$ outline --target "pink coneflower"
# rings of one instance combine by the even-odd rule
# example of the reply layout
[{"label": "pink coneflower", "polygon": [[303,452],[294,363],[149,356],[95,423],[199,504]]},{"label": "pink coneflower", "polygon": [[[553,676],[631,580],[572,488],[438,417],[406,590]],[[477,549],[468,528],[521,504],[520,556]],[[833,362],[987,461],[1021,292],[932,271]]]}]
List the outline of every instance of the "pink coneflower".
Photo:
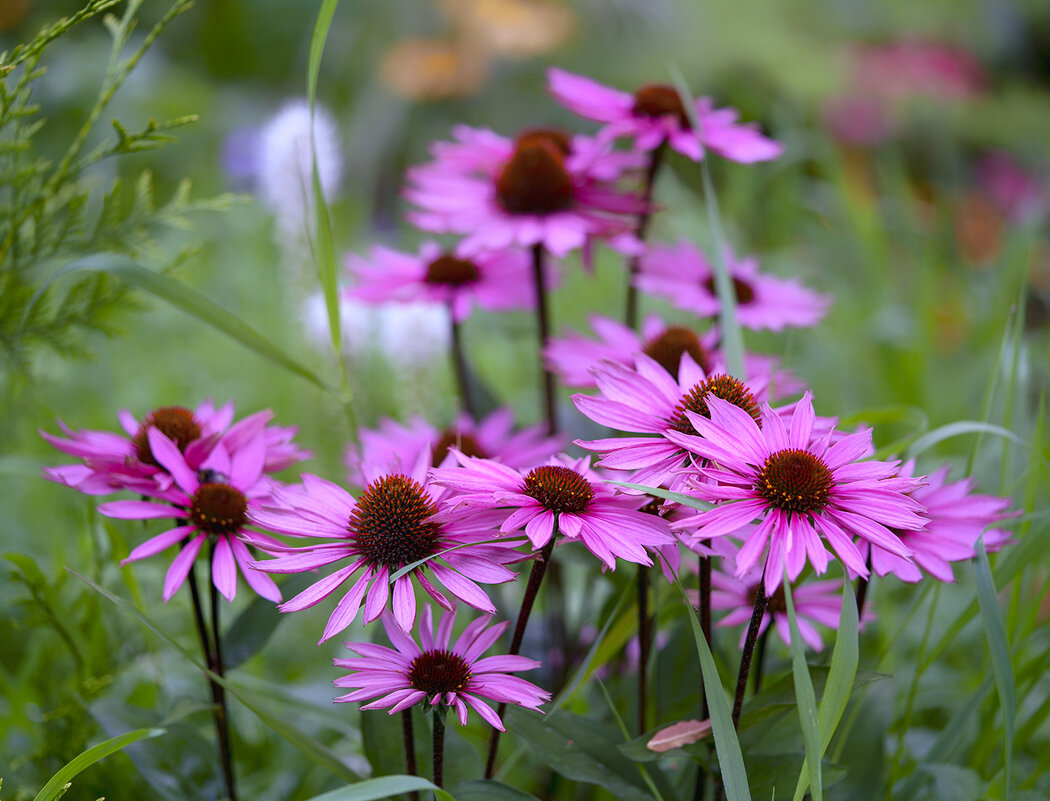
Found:
[{"label": "pink coneflower", "polygon": [[503,704],[510,703],[533,709],[550,700],[550,694],[525,680],[509,674],[515,671],[530,670],[540,666],[540,662],[521,656],[501,655],[482,658],[482,654],[498,640],[509,622],[489,626],[490,617],[480,617],[469,624],[455,643],[450,643],[456,613],[441,617],[435,630],[430,607],[424,607],[419,646],[386,612],[382,621],[393,648],[366,642],[347,642],[346,646],[361,658],[334,659],[335,666],[350,669],[351,673],[333,681],[339,687],[359,688],[336,698],[336,703],[375,699],[361,706],[362,710],[388,708],[391,715],[419,703],[432,707],[440,704],[455,709],[460,725],[466,725],[469,706],[496,729],[505,730],[497,713],[481,699],[486,698]]},{"label": "pink coneflower", "polygon": [[[727,268],[732,279],[737,304],[736,317],[743,327],[779,331],[787,327],[805,327],[815,325],[824,315],[830,302],[829,297],[810,290],[795,281],[759,273],[757,260],[753,257],[738,259],[727,253]],[[720,305],[715,287],[714,271],[706,258],[691,242],[683,241],[676,246],[656,246],[648,249],[641,260],[641,271],[635,282],[639,289],[667,299],[676,307],[704,317],[713,317],[719,315]]]},{"label": "pink coneflower", "polygon": [[[306,473],[301,484],[275,493],[275,504],[251,511],[252,523],[282,534],[328,540],[303,547],[262,545],[278,558],[254,563],[256,569],[272,573],[299,573],[350,559],[350,564],[329,574],[281,606],[282,613],[311,608],[350,581],[352,585],[335,607],[323,633],[321,643],[352,624],[363,604],[365,623],[378,619],[390,600],[396,621],[406,632],[412,628],[416,615],[415,585],[422,586],[439,605],[452,610],[452,603],[427,577],[431,576],[453,596],[490,614],[496,609],[478,583],[503,583],[515,577],[504,565],[522,556],[511,548],[518,543],[484,544],[494,534],[496,520],[493,514],[439,513],[438,505],[447,492],[425,478],[430,454],[426,454],[406,473],[385,474],[365,466],[366,489],[356,499],[340,486]],[[434,556],[430,560],[390,583],[390,576],[415,561]],[[438,556],[434,555],[454,546],[464,546]]]},{"label": "pink coneflower", "polygon": [[[706,373],[725,371],[724,358],[718,346],[719,334],[714,327],[701,335],[687,326],[669,325],[656,314],[646,317],[639,332],[617,320],[599,315],[593,315],[588,319],[597,340],[590,339],[574,331],[561,338],[552,339],[543,352],[548,368],[557,373],[567,385],[577,387],[595,387],[594,370],[603,359],[630,366],[640,352],[653,359],[673,376],[677,376],[682,355],[687,353]],[[787,371],[780,370],[776,358],[745,353],[745,369],[749,376],[768,375],[780,394],[791,394],[805,387]]]},{"label": "pink coneflower", "polygon": [[679,372],[675,378],[653,359],[642,353],[635,357],[633,370],[617,362],[604,361],[593,371],[600,395],[574,395],[572,399],[578,410],[592,420],[613,429],[643,436],[621,437],[588,441],[576,441],[578,445],[601,454],[600,467],[616,470],[635,470],[633,482],[655,486],[671,481],[676,487],[684,478],[679,475],[690,454],[681,444],[668,438],[670,432],[696,433],[688,414],[707,415],[709,397],[720,397],[742,409],[756,421],[759,417],[759,402],[766,399],[767,378],[745,383],[723,372],[709,375],[689,357],[682,359]]},{"label": "pink coneflower", "polygon": [[441,160],[410,170],[405,195],[420,210],[408,215],[410,220],[424,230],[465,235],[456,249],[459,256],[470,257],[483,251],[498,251],[513,247],[541,246],[555,256],[562,256],[599,238],[620,249],[636,253],[638,244],[631,234],[634,221],[621,215],[638,215],[646,206],[639,198],[621,192],[610,184],[601,154],[609,151],[609,146],[579,137],[572,139],[549,131],[529,131],[511,143],[503,157],[488,170],[488,161],[465,171],[461,159]]},{"label": "pink coneflower", "polygon": [[[823,639],[813,623],[837,629],[842,604],[842,579],[808,581],[791,587],[798,626],[803,641],[817,652],[823,650]],[[730,572],[716,569],[712,573],[711,609],[729,611],[716,625],[722,627],[743,625],[739,647],[744,648],[747,625],[753,613],[758,588],[762,580],[762,567],[756,566],[742,579],[734,577]],[[758,632],[760,636],[773,621],[782,641],[790,647],[791,635],[784,592],[782,583],[766,600],[766,608]],[[871,613],[865,613],[865,621],[875,618]]]},{"label": "pink coneflower", "polygon": [[700,130],[694,129],[676,89],[670,85],[652,84],[642,86],[633,94],[610,88],[591,79],[551,67],[547,72],[549,90],[557,101],[582,117],[607,124],[601,137],[632,137],[637,150],[652,151],[666,143],[673,149],[696,161],[702,159],[707,148],[725,158],[742,163],[753,163],[777,158],[782,152],[783,146],[761,134],[756,125],[737,123],[738,113],[732,108],[716,109],[710,98],[697,98],[695,108]]},{"label": "pink coneflower", "polygon": [[[373,303],[398,302],[439,302],[448,305],[455,323],[459,323],[467,318],[475,304],[482,309],[494,311],[535,306],[535,290],[529,257],[520,250],[507,250],[491,253],[479,253],[471,258],[460,258],[445,250],[437,242],[429,241],[421,246],[418,255],[407,254],[376,246],[368,259],[352,255],[347,262],[347,268],[357,281],[347,292],[347,296]],[[545,285],[552,286],[549,274]]]},{"label": "pink coneflower", "polygon": [[[940,581],[955,582],[950,563],[969,559],[976,556],[976,544],[983,532],[985,545],[989,551],[998,550],[1010,537],[1008,530],[986,528],[1017,514],[1007,512],[1011,499],[973,493],[975,482],[972,477],[948,483],[949,466],[945,465],[927,476],[927,483],[910,492],[910,497],[926,507],[929,520],[924,530],[899,529],[895,532],[910,551],[912,562],[874,544],[870,545],[871,567],[880,577],[892,573],[904,582],[918,582],[922,577],[921,568]],[[902,465],[901,476],[913,476],[914,460]],[[861,554],[867,553],[869,543],[861,543]]]},{"label": "pink coneflower", "polygon": [[[153,458],[172,476],[173,484],[164,490],[157,486],[144,492],[159,501],[135,500],[117,501],[100,504],[98,511],[106,516],[124,519],[175,518],[180,524],[137,546],[121,564],[146,558],[181,543],[182,547],[170,565],[164,582],[163,601],[168,601],[184,582],[205,541],[212,545],[212,579],[215,586],[229,602],[235,598],[238,566],[246,581],[260,596],[276,602],[281,600],[280,591],[270,577],[248,568],[251,553],[241,539],[245,533],[250,505],[273,492],[274,483],[264,476],[265,442],[260,434],[231,453],[223,444],[217,445],[202,464],[193,468],[177,445],[157,428],[149,428],[146,435]],[[256,540],[266,540],[265,535],[255,535]]]},{"label": "pink coneflower", "polygon": [[817,573],[825,573],[830,556],[820,540],[825,537],[842,563],[856,575],[869,575],[864,559],[851,537],[856,536],[906,559],[912,553],[888,527],[920,531],[927,522],[922,515],[923,505],[905,494],[921,484],[921,480],[897,476],[897,462],[855,461],[869,450],[872,430],[846,435],[832,445],[832,432],[813,439],[814,416],[810,394],[803,395],[787,423],[765,406],[761,429],[753,415],[718,397],[707,398],[710,419],[688,411],[687,415],[699,437],[670,430],[665,436],[710,463],[696,469],[705,482],[694,481],[692,494],[717,506],[675,524],[702,539],[733,534],[756,519],[759,523],[748,535],[738,555],[736,575],[740,578],[757,565],[768,544],[764,581],[766,595],[772,595],[781,580],[786,565],[789,579],[795,581],[808,560]]},{"label": "pink coneflower", "polygon": [[456,462],[450,451],[451,447],[469,456],[495,459],[514,468],[530,467],[544,463],[566,443],[562,435],[548,436],[543,425],[538,424],[515,430],[513,423],[513,412],[506,407],[494,411],[476,423],[470,415],[460,414],[449,427],[442,430],[417,416],[404,425],[388,418],[381,420],[377,429],[361,429],[360,434],[360,449],[352,446],[347,450],[346,461],[351,483],[363,484],[362,465],[370,465],[374,470],[395,473],[409,469],[419,461],[421,455],[430,453],[429,466],[453,466]]},{"label": "pink coneflower", "polygon": [[180,406],[161,407],[152,411],[140,422],[128,411],[122,410],[117,415],[126,435],[94,430],[74,431],[59,420],[59,425],[69,438],[57,437],[40,430],[40,435],[60,451],[84,460],[84,464],[66,465],[44,469],[48,478],[92,495],[108,494],[124,489],[147,493],[158,483],[165,487],[171,484],[171,476],[152,454],[148,432],[157,429],[177,446],[192,469],[200,467],[220,440],[225,444],[227,452],[232,453],[261,433],[265,447],[264,472],[274,472],[311,456],[310,452],[300,449],[292,441],[297,429],[289,427],[266,427],[274,415],[269,409],[252,415],[231,426],[235,408],[231,402],[217,409],[211,401],[206,401],[192,411]]},{"label": "pink coneflower", "polygon": [[433,470],[434,481],[452,489],[456,494],[448,500],[450,508],[502,509],[501,533],[523,529],[535,548],[540,549],[550,541],[556,529],[570,540],[578,540],[609,569],[615,569],[615,557],[647,565],[653,564],[645,549],[673,543],[668,524],[656,515],[637,511],[645,497],[618,494],[590,468],[588,458],[554,457],[550,463],[527,471],[517,470],[497,462],[457,454],[462,468],[446,468]]}]

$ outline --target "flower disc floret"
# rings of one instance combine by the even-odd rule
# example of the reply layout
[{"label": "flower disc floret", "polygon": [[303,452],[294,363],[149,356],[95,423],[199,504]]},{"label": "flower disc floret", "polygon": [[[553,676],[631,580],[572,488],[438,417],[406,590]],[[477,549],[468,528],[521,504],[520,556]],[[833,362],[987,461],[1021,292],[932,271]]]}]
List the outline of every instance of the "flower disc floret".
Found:
[{"label": "flower disc floret", "polygon": [[408,670],[408,680],[413,689],[423,692],[429,696],[460,692],[466,688],[472,676],[468,663],[458,654],[446,649],[423,652],[413,659]]},{"label": "flower disc floret", "polygon": [[525,477],[522,492],[536,500],[549,511],[559,513],[582,513],[594,499],[595,495],[593,487],[589,481],[571,468],[557,465],[548,465],[531,470]]},{"label": "flower disc floret", "polygon": [[564,164],[564,158],[556,146],[545,139],[530,139],[518,145],[510,159],[496,180],[497,199],[502,208],[513,214],[548,214],[573,207],[573,181]]},{"label": "flower disc floret", "polygon": [[247,499],[243,493],[228,484],[219,482],[201,484],[191,499],[190,510],[190,519],[194,526],[201,531],[214,535],[234,534],[247,523]]},{"label": "flower disc floret", "polygon": [[441,525],[429,520],[437,511],[437,507],[417,482],[403,474],[383,477],[370,484],[358,499],[348,523],[348,530],[355,538],[359,552],[373,564],[387,567],[395,570],[432,554],[435,544],[442,534]]},{"label": "flower disc floret", "polygon": [[807,451],[799,449],[785,449],[772,454],[764,461],[754,488],[772,505],[786,511],[802,514],[822,510],[827,504],[830,491],[834,484],[833,474],[822,460]]},{"label": "flower disc floret", "polygon": [[[756,295],[754,287],[747,281],[738,277],[731,277],[734,296],[738,305],[747,305],[754,302]],[[717,297],[717,290],[714,275],[707,277],[703,282],[703,286],[710,295]]]},{"label": "flower disc floret", "polygon": [[426,283],[435,284],[443,284],[457,287],[476,282],[479,277],[478,267],[471,261],[457,258],[447,253],[428,263],[424,279]]},{"label": "flower disc floret", "polygon": [[640,87],[634,94],[634,101],[633,112],[635,116],[657,118],[669,115],[673,115],[683,129],[690,129],[692,126],[680,97],[675,88],[665,84],[650,84]]},{"label": "flower disc floret", "polygon": [[448,455],[450,449],[454,448],[467,456],[486,458],[490,456],[474,436],[450,428],[443,431],[438,439],[432,447],[432,463],[439,466]]},{"label": "flower disc floret", "polygon": [[175,443],[181,452],[185,452],[187,445],[201,436],[202,430],[200,423],[196,420],[192,411],[181,406],[160,407],[149,414],[141,424],[138,432],[133,439],[136,455],[140,462],[156,467],[160,466],[152,453],[148,438],[148,431],[154,427]]},{"label": "flower disc floret", "polygon": [[690,412],[709,418],[710,414],[707,400],[711,395],[725,400],[746,412],[761,427],[761,419],[757,402],[752,392],[739,380],[726,374],[716,374],[697,384],[683,397],[677,408],[672,427],[676,430],[688,434],[696,433],[693,426],[686,413]]},{"label": "flower disc floret", "polygon": [[687,353],[705,373],[711,370],[711,356],[698,337],[692,330],[679,326],[670,326],[658,336],[645,343],[642,352],[654,360],[672,376],[677,377],[682,355]]},{"label": "flower disc floret", "polygon": [[543,143],[551,146],[563,156],[569,156],[572,152],[572,143],[570,135],[562,129],[537,127],[522,131],[515,139],[515,145],[519,147],[525,144]]}]

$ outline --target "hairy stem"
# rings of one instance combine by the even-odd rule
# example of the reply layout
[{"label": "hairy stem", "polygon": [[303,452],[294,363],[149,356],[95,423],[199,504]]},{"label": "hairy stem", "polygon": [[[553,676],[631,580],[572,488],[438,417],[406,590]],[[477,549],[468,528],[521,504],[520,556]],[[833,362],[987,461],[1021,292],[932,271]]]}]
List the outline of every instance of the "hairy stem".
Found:
[{"label": "hairy stem", "polygon": [[[236,781],[234,771],[227,702],[224,688],[212,680],[213,696],[217,706],[216,723],[225,784],[229,801],[237,801]],[[212,556],[211,579],[209,587],[212,635],[214,643],[213,654],[213,671],[220,677],[225,677],[221,638],[219,592],[214,582],[214,558],[215,542],[211,546]]]},{"label": "hairy stem", "polygon": [[759,628],[766,609],[767,601],[764,589],[764,581],[760,581],[756,590],[754,608],[748,628],[741,658],[735,695],[732,716],[734,728],[738,727],[753,654],[757,640]]},{"label": "hairy stem", "polygon": [[436,786],[443,787],[443,757],[445,733],[445,719],[446,709],[444,705],[440,704],[433,709],[433,781]]},{"label": "hairy stem", "polygon": [[[557,525],[550,539],[533,563],[519,613],[508,653],[515,656],[519,653],[530,614],[546,572],[558,534]],[[493,728],[485,772],[485,779],[491,779],[494,773],[500,735],[500,730]],[[501,703],[497,712],[501,719],[506,709],[506,703]]]},{"label": "hairy stem", "polygon": [[[401,711],[403,740],[406,764],[406,774],[416,776],[418,772],[415,747],[413,721],[412,720],[412,708],[410,707]],[[411,801],[419,801],[419,793],[414,791],[409,794]]]},{"label": "hairy stem", "polygon": [[[712,648],[711,615],[711,558],[700,554],[699,561],[699,614],[702,633],[709,648]],[[708,704],[706,694],[701,687],[701,721],[709,717]]]},{"label": "hairy stem", "polygon": [[638,631],[639,645],[638,688],[638,728],[639,734],[643,734],[648,730],[647,719],[647,701],[648,665],[652,632],[652,622],[648,608],[650,579],[648,566],[639,564],[637,572]]}]

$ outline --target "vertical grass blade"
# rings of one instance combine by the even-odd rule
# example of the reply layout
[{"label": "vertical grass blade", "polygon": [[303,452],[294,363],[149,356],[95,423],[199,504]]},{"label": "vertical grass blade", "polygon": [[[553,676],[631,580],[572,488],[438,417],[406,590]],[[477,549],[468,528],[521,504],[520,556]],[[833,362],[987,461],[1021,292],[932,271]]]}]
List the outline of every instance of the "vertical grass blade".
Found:
[{"label": "vertical grass blade", "polygon": [[993,669],[1003,716],[1004,740],[1004,780],[1003,799],[1010,799],[1012,757],[1016,715],[1016,700],[1013,667],[1005,630],[998,608],[995,587],[982,537],[978,542],[977,557],[973,562],[975,571],[978,596],[982,620],[991,653]]},{"label": "vertical grass blade", "polygon": [[746,771],[737,735],[732,722],[732,713],[727,693],[721,682],[713,656],[704,636],[699,620],[679,579],[675,577],[675,583],[688,610],[688,615],[701,665],[704,689],[708,704],[717,754],[727,801],[747,801],[751,799]]},{"label": "vertical grass blade", "polygon": [[808,775],[813,801],[823,801],[823,786],[821,772],[822,753],[820,725],[812,682],[805,660],[804,647],[798,626],[790,584],[785,570],[783,586],[791,635],[792,668],[798,709],[805,747],[806,759],[798,783],[802,783],[802,776]]},{"label": "vertical grass blade", "polygon": [[[822,758],[845,710],[852,688],[859,662],[859,621],[855,596],[852,583],[844,579],[842,605],[836,638],[824,691],[819,707],[820,753]],[[802,801],[809,784],[808,757],[799,777],[794,796],[794,801]],[[792,637],[796,637],[793,628]]]},{"label": "vertical grass blade", "polygon": [[[719,300],[720,312],[719,318],[721,347],[725,355],[726,365],[732,375],[744,381],[747,377],[744,368],[744,351],[742,330],[736,316],[736,296],[726,260],[729,244],[723,228],[708,162],[705,156],[699,164],[709,225],[714,242],[715,289]],[[696,114],[696,102],[680,69],[675,65],[669,65],[668,69],[677,92],[694,131],[701,131],[702,125]]]}]

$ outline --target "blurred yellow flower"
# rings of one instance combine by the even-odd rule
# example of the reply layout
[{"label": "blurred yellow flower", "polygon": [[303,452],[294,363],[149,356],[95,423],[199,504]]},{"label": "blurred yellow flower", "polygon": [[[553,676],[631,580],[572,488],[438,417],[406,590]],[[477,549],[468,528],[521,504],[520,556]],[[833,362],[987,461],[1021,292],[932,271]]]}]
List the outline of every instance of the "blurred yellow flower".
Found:
[{"label": "blurred yellow flower", "polygon": [[511,59],[521,59],[551,51],[565,42],[575,29],[576,17],[567,6],[548,0],[441,0],[441,6],[473,46],[495,56]]},{"label": "blurred yellow flower", "polygon": [[413,100],[429,100],[470,95],[477,91],[483,80],[486,68],[484,61],[475,51],[441,39],[421,38],[406,38],[395,44],[385,55],[380,68],[380,75],[385,84],[396,93]]}]

